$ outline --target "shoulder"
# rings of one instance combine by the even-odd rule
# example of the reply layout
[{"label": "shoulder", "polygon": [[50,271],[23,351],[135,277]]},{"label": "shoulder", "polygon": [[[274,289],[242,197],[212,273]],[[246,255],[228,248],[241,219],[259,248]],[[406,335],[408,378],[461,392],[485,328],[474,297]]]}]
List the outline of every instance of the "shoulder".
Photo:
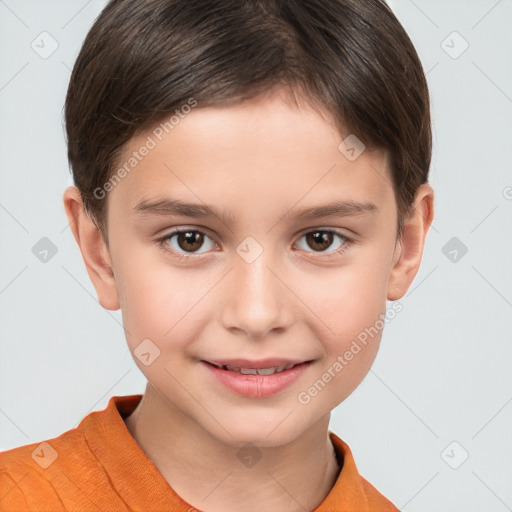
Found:
[{"label": "shoulder", "polygon": [[330,437],[340,464],[341,470],[337,480],[330,494],[327,498],[324,505],[324,509],[320,508],[319,510],[335,510],[339,509],[348,510],[357,510],[361,512],[398,512],[398,508],[360,474],[355,463],[353,455],[348,445],[334,433],[330,431]]},{"label": "shoulder", "polygon": [[76,428],[65,432],[58,437],[14,448],[0,453],[0,510],[7,512],[24,510],[28,511],[37,509],[43,504],[53,510],[65,510],[59,494],[69,487],[70,482],[78,468],[87,467],[86,461],[91,458],[88,453],[86,441],[80,429]]},{"label": "shoulder", "polygon": [[73,510],[127,510],[126,505],[110,479],[117,476],[118,488],[131,487],[131,481],[126,483],[125,471],[126,465],[133,464],[132,455],[139,455],[139,466],[147,461],[126,429],[122,419],[133,410],[143,395],[111,396],[106,409],[91,412],[83,418],[78,426],[54,438],[22,446],[0,453],[0,512],[60,511]]},{"label": "shoulder", "polygon": [[360,476],[360,480],[368,503],[369,511],[388,512],[398,512],[399,510],[396,506],[374,487],[371,483],[367,481],[364,477]]}]

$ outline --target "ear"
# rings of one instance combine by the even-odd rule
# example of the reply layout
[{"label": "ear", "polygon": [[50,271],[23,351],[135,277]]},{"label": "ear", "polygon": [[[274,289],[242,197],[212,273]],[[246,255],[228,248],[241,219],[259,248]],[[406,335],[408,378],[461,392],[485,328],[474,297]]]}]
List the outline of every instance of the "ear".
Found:
[{"label": "ear", "polygon": [[81,252],[87,271],[96,291],[100,303],[106,310],[118,310],[120,306],[117,288],[115,280],[109,251],[99,230],[86,213],[80,191],[75,185],[66,189],[63,196],[65,210],[72,232]]},{"label": "ear", "polygon": [[419,268],[422,258],[424,245],[427,233],[432,223],[434,212],[434,193],[432,187],[426,183],[420,186],[417,192],[410,215],[406,218],[402,235],[395,249],[394,260],[394,265],[391,272],[388,284],[388,300],[397,300],[403,297],[409,288]]}]

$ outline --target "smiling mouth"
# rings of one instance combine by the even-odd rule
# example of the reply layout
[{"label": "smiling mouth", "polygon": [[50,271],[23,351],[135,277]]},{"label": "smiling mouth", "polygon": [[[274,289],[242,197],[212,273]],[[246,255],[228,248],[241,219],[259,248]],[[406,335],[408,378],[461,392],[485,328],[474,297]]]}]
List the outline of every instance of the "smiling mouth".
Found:
[{"label": "smiling mouth", "polygon": [[314,360],[295,360],[275,357],[256,360],[252,360],[240,358],[218,359],[213,361],[201,360],[202,365],[206,367],[210,375],[225,388],[236,394],[249,398],[263,399],[279,393],[301,378],[307,372],[310,365],[314,363]]},{"label": "smiling mouth", "polygon": [[209,361],[204,361],[207,363],[219,369],[232,372],[236,372],[245,375],[261,375],[263,376],[272,375],[276,373],[280,373],[293,368],[310,362],[311,361],[306,361],[298,363],[293,363],[285,365],[278,366],[274,366],[263,368],[247,368],[241,367],[225,364],[216,364]]}]

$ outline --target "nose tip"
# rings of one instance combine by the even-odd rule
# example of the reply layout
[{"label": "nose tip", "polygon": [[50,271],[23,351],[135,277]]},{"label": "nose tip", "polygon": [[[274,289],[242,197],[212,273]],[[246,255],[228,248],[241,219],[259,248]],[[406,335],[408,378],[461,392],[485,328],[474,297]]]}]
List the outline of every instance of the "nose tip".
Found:
[{"label": "nose tip", "polygon": [[290,299],[291,295],[272,268],[269,255],[263,253],[249,264],[242,256],[236,263],[230,281],[230,286],[226,291],[227,297],[222,317],[225,328],[245,333],[249,337],[255,339],[264,337],[274,330],[282,330],[289,326],[292,320]]}]

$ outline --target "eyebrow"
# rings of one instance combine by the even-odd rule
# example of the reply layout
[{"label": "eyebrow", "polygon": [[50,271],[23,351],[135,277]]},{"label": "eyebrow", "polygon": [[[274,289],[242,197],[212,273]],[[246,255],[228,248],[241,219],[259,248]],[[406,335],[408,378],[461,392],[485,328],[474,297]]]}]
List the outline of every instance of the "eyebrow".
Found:
[{"label": "eyebrow", "polygon": [[[216,217],[226,224],[233,223],[235,219],[234,215],[226,210],[217,208],[211,205],[185,202],[178,199],[166,198],[152,200],[146,199],[137,204],[133,209],[135,213],[143,216],[147,215],[162,216],[181,216],[194,218],[209,217]],[[375,204],[368,202],[359,202],[348,200],[350,201],[336,201],[321,206],[305,208],[299,210],[291,209],[282,218],[289,218],[294,217],[301,220],[310,220],[333,217],[345,217],[377,212],[378,208]]]},{"label": "eyebrow", "polygon": [[166,198],[151,200],[144,200],[137,204],[133,209],[137,214],[143,215],[166,216],[182,216],[195,218],[206,217],[215,217],[219,219],[224,223],[232,223],[235,219],[228,211],[219,209],[213,206],[204,204],[184,202],[178,199]]},{"label": "eyebrow", "polygon": [[[307,208],[296,211],[295,216],[300,219],[304,220],[308,220],[331,217],[342,217],[353,216],[368,213],[375,213],[379,210],[375,204],[368,202],[344,201],[336,201],[323,206]],[[289,213],[284,216],[289,218],[290,214]]]}]

